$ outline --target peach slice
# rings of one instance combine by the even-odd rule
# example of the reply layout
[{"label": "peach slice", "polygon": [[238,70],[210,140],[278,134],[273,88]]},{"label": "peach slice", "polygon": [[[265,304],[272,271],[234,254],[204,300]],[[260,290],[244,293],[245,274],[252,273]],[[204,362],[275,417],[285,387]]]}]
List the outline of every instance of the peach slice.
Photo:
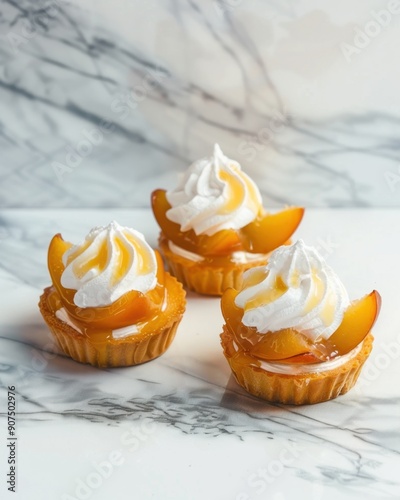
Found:
[{"label": "peach slice", "polygon": [[166,213],[171,207],[166,198],[166,191],[161,189],[153,191],[151,199],[152,207],[156,219],[166,238],[170,240],[177,245],[187,250],[204,256],[217,255],[226,255],[238,250],[242,249],[242,247],[238,233],[234,230],[228,229],[219,231],[212,236],[202,235],[197,235],[193,230],[181,231],[180,225],[169,220]]},{"label": "peach slice", "polygon": [[334,351],[336,351],[339,355],[343,355],[349,352],[362,342],[372,328],[379,314],[381,305],[381,295],[375,290],[369,294],[365,296],[361,299],[353,302],[345,312],[342,322],[338,328],[329,338],[326,343],[331,345]]},{"label": "peach slice", "polygon": [[109,306],[81,308],[75,305],[74,300],[75,290],[64,288],[61,284],[61,276],[64,270],[64,265],[62,261],[63,254],[72,246],[71,243],[65,242],[60,234],[56,234],[53,238],[50,244],[48,254],[48,264],[49,270],[53,284],[57,291],[65,308],[72,317],[79,321],[89,324],[94,327],[100,327],[106,329],[115,329],[130,325],[149,318],[158,307],[163,297],[163,291],[161,285],[164,280],[164,270],[160,255],[156,252],[158,264],[157,287],[145,295],[139,292],[135,291],[128,292],[119,299]]},{"label": "peach slice", "polygon": [[235,305],[234,300],[238,292],[233,289],[227,289],[221,299],[221,309],[229,331],[234,337],[236,342],[247,352],[267,361],[272,361],[304,363],[314,363],[328,360],[334,356],[348,353],[363,341],[373,326],[379,314],[381,303],[381,297],[376,290],[361,299],[352,303],[346,310],[341,324],[328,340],[312,343],[301,333],[291,329],[287,329],[276,332],[268,332],[264,334],[259,334],[254,327],[246,327],[242,322],[243,310]]},{"label": "peach slice", "polygon": [[299,207],[292,207],[275,214],[263,214],[258,216],[256,220],[239,230],[228,229],[219,231],[212,236],[202,235],[196,235],[193,230],[181,231],[180,225],[169,220],[166,214],[171,207],[166,198],[166,191],[159,189],[152,193],[151,202],[155,217],[166,238],[182,248],[204,256],[226,255],[238,250],[243,250],[255,253],[268,253],[286,242],[294,232],[300,223],[304,213],[304,209]]},{"label": "peach slice", "polygon": [[240,230],[242,236],[242,240],[246,251],[257,253],[267,253],[282,245],[287,242],[299,225],[304,214],[304,208],[300,207],[291,207],[274,214],[263,214],[255,220]]},{"label": "peach slice", "polygon": [[232,288],[228,288],[224,292],[221,298],[221,310],[226,323],[227,328],[238,344],[246,351],[250,350],[254,342],[254,338],[257,334],[255,328],[249,328],[242,324],[243,310],[235,305],[234,300],[238,292]]},{"label": "peach slice", "polygon": [[238,292],[233,289],[227,289],[224,293],[221,299],[221,309],[229,331],[234,337],[237,343],[246,351],[260,358],[267,360],[281,360],[293,356],[310,352],[310,343],[303,335],[291,329],[282,330],[278,332],[268,332],[264,334],[259,334],[254,327],[246,327],[242,322],[243,310],[235,305],[234,300]]},{"label": "peach slice", "polygon": [[237,231],[230,229],[225,229],[219,231],[211,236],[203,235],[199,236],[199,243],[203,256],[214,255],[225,255],[230,254],[235,251],[242,250],[242,244],[240,240],[240,236]]},{"label": "peach slice", "polygon": [[269,360],[267,361],[281,360],[308,353],[310,352],[310,343],[305,336],[292,329],[285,329],[277,332],[268,332],[263,335],[261,340],[252,348],[251,353],[262,359]]}]

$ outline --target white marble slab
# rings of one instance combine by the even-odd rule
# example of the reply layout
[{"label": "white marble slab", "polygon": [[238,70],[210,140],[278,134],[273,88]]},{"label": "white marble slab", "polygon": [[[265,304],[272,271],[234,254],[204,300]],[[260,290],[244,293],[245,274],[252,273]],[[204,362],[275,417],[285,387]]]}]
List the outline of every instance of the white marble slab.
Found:
[{"label": "white marble slab", "polygon": [[[171,347],[163,356],[144,365],[122,369],[102,370],[79,364],[61,355],[55,355],[53,341],[39,314],[37,304],[42,288],[49,283],[46,261],[47,244],[54,233],[61,232],[66,239],[77,241],[93,226],[114,219],[143,231],[152,244],[156,244],[157,226],[148,210],[110,210],[99,211],[59,210],[10,210],[1,212],[0,311],[0,497],[35,500],[52,499],[80,499],[107,500],[115,498],[194,500],[323,499],[368,500],[398,498],[400,487],[399,471],[400,461],[400,316],[398,312],[400,269],[398,261],[400,211],[391,210],[308,210],[297,235],[318,246],[342,279],[353,299],[375,288],[380,291],[383,301],[381,315],[375,329],[374,348],[355,389],[333,401],[308,407],[297,407],[267,404],[248,395],[233,380],[219,344],[222,320],[218,299],[189,294],[186,313]],[[15,384],[17,396],[17,494],[6,490],[6,389]]]},{"label": "white marble slab", "polygon": [[169,187],[176,183],[176,175],[193,161],[210,153],[214,142],[219,142],[226,153],[240,162],[259,185],[267,205],[278,206],[284,202],[312,206],[398,207],[400,203],[399,141],[400,129],[398,44],[400,30],[397,0],[352,1],[323,4],[315,0],[288,1],[264,0],[143,1],[127,0],[73,0],[25,1],[5,0],[1,7],[0,40],[0,73],[1,125],[0,207],[147,207],[150,192],[156,187]]}]

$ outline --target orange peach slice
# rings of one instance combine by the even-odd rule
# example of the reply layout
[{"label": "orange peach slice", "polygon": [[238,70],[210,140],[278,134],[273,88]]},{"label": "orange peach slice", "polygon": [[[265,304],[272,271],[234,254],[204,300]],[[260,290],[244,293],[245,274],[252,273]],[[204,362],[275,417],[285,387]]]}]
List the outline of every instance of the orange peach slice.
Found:
[{"label": "orange peach slice", "polygon": [[303,335],[291,329],[282,330],[278,332],[268,332],[264,334],[258,333],[254,327],[246,327],[242,322],[243,310],[235,305],[234,300],[238,292],[233,289],[227,289],[224,293],[221,299],[221,309],[228,329],[235,339],[238,344],[249,353],[266,360],[281,360],[293,356],[306,353],[310,351],[310,343]]},{"label": "orange peach slice", "polygon": [[362,342],[368,334],[373,326],[379,314],[381,305],[381,295],[375,290],[359,300],[352,303],[345,312],[342,322],[338,328],[326,342],[331,345],[334,350],[341,356],[349,352]]},{"label": "orange peach slice", "polygon": [[[53,284],[59,294],[64,306],[72,317],[79,321],[89,324],[94,327],[100,327],[106,329],[115,329],[130,325],[143,320],[147,319],[152,316],[154,309],[158,309],[156,304],[162,300],[163,294],[162,287],[158,286],[146,295],[136,291],[128,292],[109,306],[81,308],[75,305],[74,300],[75,290],[64,288],[61,284],[61,276],[64,270],[64,265],[62,261],[62,257],[67,250],[72,246],[71,243],[65,242],[60,234],[56,234],[53,238],[50,244],[48,254],[48,265]],[[157,277],[159,285],[163,283],[164,277],[164,270],[161,258],[158,253],[156,253],[158,264],[158,275]]]},{"label": "orange peach slice", "polygon": [[152,192],[151,202],[154,215],[162,231],[168,240],[170,240],[175,244],[187,250],[204,256],[215,255],[226,255],[231,253],[236,250],[240,250],[242,247],[238,233],[234,230],[228,229],[219,231],[212,236],[202,235],[196,235],[193,230],[181,231],[180,225],[169,220],[166,214],[171,207],[166,198],[166,191],[159,189]]},{"label": "orange peach slice", "polygon": [[230,254],[235,251],[241,250],[242,246],[238,232],[232,229],[225,229],[219,231],[211,236],[203,235],[198,236],[199,245],[202,255],[206,256],[217,255],[225,255]]},{"label": "orange peach slice", "polygon": [[237,343],[246,351],[260,358],[271,361],[284,359],[293,356],[306,353],[310,351],[310,344],[304,336],[297,332],[291,329],[282,330],[277,332],[258,333],[254,327],[248,327],[242,324],[243,313],[243,309],[236,306],[234,301],[238,292],[232,288],[227,288],[221,298],[221,309],[227,326]]},{"label": "orange peach slice", "polygon": [[234,300],[238,292],[232,288],[228,288],[224,292],[221,298],[221,310],[226,323],[227,328],[234,338],[237,343],[245,350],[249,350],[253,344],[249,338],[252,335],[256,335],[255,329],[248,328],[242,324],[243,310],[235,305]]},{"label": "orange peach slice", "polygon": [[275,214],[263,214],[258,216],[256,220],[239,230],[228,229],[219,231],[212,236],[202,235],[196,235],[193,230],[181,231],[180,225],[169,220],[166,214],[171,207],[166,198],[166,191],[159,189],[152,193],[151,202],[155,217],[166,238],[182,248],[204,256],[221,255],[226,255],[238,250],[243,250],[255,253],[267,253],[288,241],[300,223],[304,213],[304,209],[299,207],[292,207]]},{"label": "orange peach slice", "polygon": [[238,344],[247,352],[267,361],[274,361],[304,363],[312,363],[329,360],[333,355],[343,355],[349,352],[362,342],[373,326],[379,314],[381,303],[381,298],[378,292],[374,291],[361,299],[352,303],[346,311],[341,324],[329,339],[313,344],[301,333],[291,329],[287,329],[276,332],[268,332],[260,335],[254,328],[244,326],[242,322],[243,310],[235,305],[234,300],[238,292],[232,289],[227,289],[221,299],[221,309],[228,328]]},{"label": "orange peach slice", "polygon": [[238,327],[242,322],[243,313],[243,309],[236,306],[234,301],[236,296],[238,293],[235,289],[231,288],[227,288],[224,292],[221,298],[221,310],[226,323],[228,328],[235,336],[238,332]]},{"label": "orange peach slice", "polygon": [[267,253],[282,245],[287,242],[299,225],[302,219],[304,212],[304,208],[298,207],[291,207],[274,214],[264,214],[258,217],[257,219],[241,229],[242,240],[246,251],[250,251],[256,253]]},{"label": "orange peach slice", "polygon": [[268,332],[263,335],[261,340],[252,348],[251,353],[255,355],[259,358],[264,359],[269,361],[280,360],[307,353],[310,351],[310,343],[305,336],[291,329],[286,329],[276,332]]}]

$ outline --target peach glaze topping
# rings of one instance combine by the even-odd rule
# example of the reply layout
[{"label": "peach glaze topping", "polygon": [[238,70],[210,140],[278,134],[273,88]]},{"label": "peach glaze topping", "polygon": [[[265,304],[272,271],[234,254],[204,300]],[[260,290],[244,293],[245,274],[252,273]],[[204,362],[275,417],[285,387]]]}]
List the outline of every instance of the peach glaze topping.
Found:
[{"label": "peach glaze topping", "polygon": [[[67,314],[70,325],[74,325],[76,331],[90,338],[91,342],[95,344],[117,341],[113,336],[113,332],[132,326],[132,334],[147,335],[160,328],[167,322],[176,301],[175,296],[182,296],[176,291],[182,287],[175,279],[165,272],[161,258],[157,251],[155,252],[156,280],[153,288],[144,293],[136,290],[130,290],[109,304],[97,307],[79,307],[75,302],[76,289],[68,288],[62,284],[62,277],[67,265],[73,264],[84,253],[85,247],[71,253],[72,244],[64,241],[60,234],[56,234],[50,244],[48,254],[48,265],[52,281],[52,286],[46,289],[48,306],[54,314]],[[92,272],[96,275],[103,272],[109,259],[109,248],[105,245],[101,245],[98,254],[89,261],[83,265],[76,265],[74,270],[80,280],[88,273]],[[112,276],[112,283],[118,282],[129,266],[126,251],[120,250],[116,266],[119,270]],[[139,264],[145,273],[148,269],[149,264],[144,257]],[[116,246],[121,250],[121,245],[117,241]]]}]

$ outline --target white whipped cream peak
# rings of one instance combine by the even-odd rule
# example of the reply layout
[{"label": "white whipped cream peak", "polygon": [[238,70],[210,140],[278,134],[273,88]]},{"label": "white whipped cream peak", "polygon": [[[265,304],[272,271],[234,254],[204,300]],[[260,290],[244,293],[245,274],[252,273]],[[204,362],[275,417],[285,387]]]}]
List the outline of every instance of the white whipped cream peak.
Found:
[{"label": "white whipped cream peak", "polygon": [[82,243],[71,247],[63,256],[64,271],[61,278],[61,284],[66,288],[77,290],[73,302],[79,307],[98,307],[110,305],[128,292],[133,290],[145,293],[155,288],[157,281],[157,262],[155,254],[141,233],[130,228],[121,226],[113,220],[107,227],[96,227],[91,230]]},{"label": "white whipped cream peak", "polygon": [[255,183],[242,171],[239,163],[230,159],[223,154],[219,145],[215,143],[213,155],[209,158],[203,158],[193,163],[184,174],[177,188],[166,193],[167,199],[172,208],[167,211],[167,216],[171,221],[180,224],[182,232],[192,229],[197,235],[201,234],[212,235],[223,229],[239,229],[254,221],[262,207],[261,195]]},{"label": "white whipped cream peak", "polygon": [[243,288],[237,296],[235,300],[236,305],[244,309],[243,323],[247,326],[255,326],[259,333],[274,332],[288,328],[292,328],[302,333],[312,341],[329,338],[340,325],[345,311],[350,303],[345,287],[331,268],[314,248],[306,245],[300,240],[289,246],[281,246],[272,253],[267,265],[251,269],[244,273],[243,282]]}]

